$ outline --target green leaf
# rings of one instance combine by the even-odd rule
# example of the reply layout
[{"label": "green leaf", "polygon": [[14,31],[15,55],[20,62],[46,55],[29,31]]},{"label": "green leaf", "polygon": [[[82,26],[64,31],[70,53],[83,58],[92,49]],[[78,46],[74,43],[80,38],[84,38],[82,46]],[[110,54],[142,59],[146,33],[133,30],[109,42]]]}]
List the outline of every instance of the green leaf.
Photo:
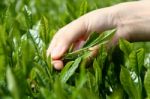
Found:
[{"label": "green leaf", "polygon": [[76,79],[76,84],[75,82],[77,89],[79,89],[80,90],[83,86],[84,88],[84,86],[86,83],[87,79],[86,70],[86,66],[88,62],[88,60],[86,59],[82,59],[82,61],[80,63],[80,69],[79,78]]},{"label": "green leaf", "polygon": [[144,86],[146,91],[147,97],[147,99],[149,99],[150,97],[150,70],[149,68],[146,72],[144,79]]},{"label": "green leaf", "polygon": [[140,49],[136,51],[132,51],[129,56],[129,66],[128,66],[131,70],[136,71],[136,73],[139,77],[142,69],[143,64],[144,66],[144,57],[145,59],[144,49],[140,48],[142,49]]},{"label": "green leaf", "polygon": [[149,53],[145,53],[144,65],[147,69],[150,68],[150,54]]},{"label": "green leaf", "polygon": [[138,76],[139,74],[138,69],[138,65],[137,56],[135,51],[132,51],[129,56],[129,65],[128,69],[129,69],[136,72]]},{"label": "green leaf", "polygon": [[24,11],[25,19],[28,29],[32,28],[33,23],[32,20],[32,14],[27,5],[24,6]]},{"label": "green leaf", "polygon": [[20,95],[19,97],[20,94],[18,88],[17,83],[15,79],[14,74],[13,75],[12,71],[10,67],[7,67],[6,75],[7,79],[8,89],[13,97],[15,99],[20,99]]},{"label": "green leaf", "polygon": [[50,92],[47,88],[41,87],[40,90],[41,93],[44,98],[45,99],[50,99],[54,98],[54,96],[53,98],[51,93],[50,95]]},{"label": "green leaf", "polygon": [[68,73],[68,71],[74,62],[75,61],[71,61],[67,63],[62,70],[60,74],[60,78],[63,79],[63,78],[66,74],[67,71]]},{"label": "green leaf", "polygon": [[100,46],[107,43],[111,38],[114,34],[116,30],[114,29],[115,30],[107,31],[106,32],[101,34],[101,35],[96,38],[95,39],[96,35],[96,34],[91,35],[91,36],[86,42],[84,47],[83,48],[70,53],[65,54],[63,58],[65,61],[65,59],[68,60],[66,59],[72,60],[76,58],[76,57],[83,56],[88,53],[90,52],[89,49],[90,48],[95,46],[98,45]]},{"label": "green leaf", "polygon": [[86,71],[87,77],[87,87],[91,93],[92,92],[99,94],[97,92],[98,89],[96,80],[95,75],[88,71],[87,73]]},{"label": "green leaf", "polygon": [[[61,81],[61,82],[66,83],[70,77],[74,74],[79,65],[81,61],[81,58],[80,57],[76,59],[73,64],[69,69],[66,73],[65,71],[65,74],[60,77]],[[67,69],[69,67],[68,65]]]},{"label": "green leaf", "polygon": [[99,34],[97,33],[91,33],[91,34],[88,38],[83,46],[84,47],[86,47],[97,38],[99,37]]},{"label": "green leaf", "polygon": [[119,39],[119,45],[120,49],[124,52],[124,54],[128,56],[131,52],[133,48],[133,45],[127,41],[123,39]]},{"label": "green leaf", "polygon": [[140,74],[142,70],[142,68],[143,64],[144,66],[145,53],[144,49],[142,48],[138,50],[137,52],[137,56],[138,66],[138,70]]},{"label": "green leaf", "polygon": [[96,82],[99,87],[102,82],[102,70],[98,63],[96,59],[95,58],[93,65],[93,66],[95,73]]},{"label": "green leaf", "polygon": [[133,81],[130,75],[130,73],[126,68],[122,66],[120,74],[120,80],[122,85],[124,89],[131,99],[141,99],[141,93],[138,92],[139,89],[136,88],[136,86]]},{"label": "green leaf", "polygon": [[111,39],[114,34],[116,31],[116,29],[114,29],[112,30],[106,31],[103,33],[92,42],[88,45],[88,47],[92,47],[96,45],[104,43]]},{"label": "green leaf", "polygon": [[124,93],[122,88],[120,87],[116,89],[115,89],[111,95],[107,96],[107,98],[105,99],[124,99]]},{"label": "green leaf", "polygon": [[31,77],[30,76],[31,80],[35,80],[31,78],[35,78],[34,76],[35,76],[36,73],[36,78],[38,80],[38,84],[39,86],[43,86],[49,88],[50,88],[54,85],[52,85],[53,81],[52,76],[51,79],[47,73],[46,74],[46,69],[45,68],[40,66],[39,64],[35,63],[35,66],[37,67],[32,68],[31,74],[30,75]]},{"label": "green leaf", "polygon": [[68,11],[67,11],[71,17],[71,21],[72,20],[76,18],[77,18],[77,16],[75,12],[74,11],[76,6],[75,5],[71,5],[71,3],[69,2],[74,2],[75,4],[75,1],[71,1],[68,0],[67,4],[66,5]]},{"label": "green leaf", "polygon": [[88,9],[88,5],[87,1],[84,0],[81,4],[80,9],[79,16],[80,16],[86,13]]},{"label": "green leaf", "polygon": [[21,43],[21,49],[22,57],[22,61],[21,59],[22,64],[23,68],[22,66],[23,72],[26,76],[27,76],[32,68],[33,64],[33,60],[35,56],[35,51],[33,43],[29,40],[23,40]]},{"label": "green leaf", "polygon": [[102,70],[104,66],[104,64],[108,55],[108,53],[107,53],[105,45],[102,45],[99,49],[97,60]]},{"label": "green leaf", "polygon": [[42,39],[45,43],[46,44],[48,44],[50,39],[49,30],[49,26],[47,18],[44,16],[42,16],[41,20],[40,24],[41,22],[41,30],[40,35]]}]

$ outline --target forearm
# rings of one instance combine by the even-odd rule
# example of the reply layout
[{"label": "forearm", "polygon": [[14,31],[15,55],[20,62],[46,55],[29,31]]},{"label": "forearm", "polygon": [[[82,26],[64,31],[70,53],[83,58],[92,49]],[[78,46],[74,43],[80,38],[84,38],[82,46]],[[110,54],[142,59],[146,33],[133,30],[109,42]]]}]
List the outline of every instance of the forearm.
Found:
[{"label": "forearm", "polygon": [[117,29],[123,30],[122,31],[122,32],[127,34],[128,36],[128,38],[127,39],[131,41],[150,41],[150,0],[147,0],[143,1],[134,2],[124,3],[116,6],[116,9],[118,9],[117,14],[116,14],[118,18],[116,19],[120,19],[117,22]]}]

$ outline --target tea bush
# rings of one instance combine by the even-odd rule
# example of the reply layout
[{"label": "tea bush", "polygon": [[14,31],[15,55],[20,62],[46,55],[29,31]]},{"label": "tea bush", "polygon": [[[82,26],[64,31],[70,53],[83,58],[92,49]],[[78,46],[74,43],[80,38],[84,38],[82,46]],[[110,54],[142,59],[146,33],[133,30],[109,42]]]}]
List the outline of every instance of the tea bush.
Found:
[{"label": "tea bush", "polygon": [[[97,33],[93,33],[87,41],[83,48],[79,50],[72,52],[71,49],[67,52],[63,58],[65,63],[65,66],[62,71],[56,71],[53,67],[51,63],[51,59],[46,57],[46,51],[51,40],[56,31],[63,26],[82,15],[92,10],[116,4],[120,2],[129,1],[127,0],[60,0],[1,0],[0,5],[0,74],[0,99],[137,99],[150,98],[150,43],[148,42],[129,43],[129,42],[120,38],[118,46],[114,47],[109,50],[106,49],[107,41],[108,43],[116,30],[107,31],[99,36]],[[87,49],[95,45],[99,45],[99,54],[95,57],[89,59],[90,53],[91,52]]]}]

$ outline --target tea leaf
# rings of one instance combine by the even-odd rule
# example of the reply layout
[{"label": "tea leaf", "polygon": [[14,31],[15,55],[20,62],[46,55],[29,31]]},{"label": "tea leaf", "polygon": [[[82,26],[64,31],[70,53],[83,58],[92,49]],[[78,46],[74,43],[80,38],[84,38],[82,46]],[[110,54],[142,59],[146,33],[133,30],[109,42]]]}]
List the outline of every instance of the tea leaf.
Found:
[{"label": "tea leaf", "polygon": [[112,30],[110,31],[106,31],[106,32],[101,34],[101,35],[96,38],[95,39],[93,38],[97,36],[95,35],[91,35],[91,36],[86,42],[88,43],[85,43],[85,46],[83,48],[73,52],[69,53],[68,52],[65,56],[64,54],[63,60],[64,59],[68,60],[67,59],[73,60],[71,59],[75,59],[75,57],[84,56],[84,54],[86,54],[90,52],[89,49],[90,48],[95,46],[98,45],[100,46],[107,43],[113,35],[114,34],[116,30]]},{"label": "tea leaf", "polygon": [[45,44],[49,43],[50,36],[49,35],[49,27],[47,18],[44,16],[41,18],[41,31],[40,35],[42,39],[45,43]]},{"label": "tea leaf", "polygon": [[[80,57],[76,59],[73,64],[69,69],[66,73],[65,71],[65,74],[60,77],[62,78],[60,78],[63,83],[67,82],[67,81],[75,72],[75,71],[78,67],[81,61],[81,58]],[[68,64],[68,66],[69,66],[69,65]],[[67,66],[67,68],[68,68],[68,67]]]},{"label": "tea leaf", "polygon": [[138,65],[136,52],[134,51],[132,51],[129,56],[129,63],[130,61],[129,66],[130,66],[129,69],[133,69],[131,70],[136,71],[137,75],[139,74],[138,69]]},{"label": "tea leaf", "polygon": [[75,61],[71,61],[67,63],[62,70],[60,76],[60,77],[62,80],[65,74],[66,76],[66,73],[70,68],[74,62]]},{"label": "tea leaf", "polygon": [[144,80],[144,86],[146,91],[147,97],[147,99],[149,99],[150,97],[150,70],[148,69],[145,75]]},{"label": "tea leaf", "polygon": [[134,99],[138,99],[136,98],[141,99],[139,96],[139,93],[138,93],[135,85],[131,78],[130,74],[128,70],[122,66],[120,74],[120,80],[123,87],[125,91],[126,91],[130,98]]},{"label": "tea leaf", "polygon": [[92,42],[88,45],[88,47],[92,47],[99,44],[104,43],[111,39],[111,38],[114,34],[116,30],[114,29],[115,30],[106,31],[103,33]]},{"label": "tea leaf", "polygon": [[129,63],[130,61],[129,66],[130,69],[134,69],[135,72],[136,70],[137,75],[140,75],[142,67],[144,64],[144,60],[145,54],[144,53],[144,49],[140,49],[136,51],[137,52],[133,51],[131,52],[129,56]]},{"label": "tea leaf", "polygon": [[92,33],[88,38],[83,46],[83,48],[89,46],[87,45],[91,45],[89,44],[95,40],[95,39],[99,37],[99,34],[97,33]]},{"label": "tea leaf", "polygon": [[124,97],[122,88],[120,88],[122,87],[118,88],[109,96],[107,96],[107,99],[123,99]]},{"label": "tea leaf", "polygon": [[140,74],[142,70],[142,67],[144,64],[145,52],[143,48],[142,48],[138,50],[137,53],[138,66],[138,70]]},{"label": "tea leaf", "polygon": [[32,14],[27,5],[26,6],[25,4],[24,9],[25,18],[28,29],[32,28],[33,23],[32,22]]},{"label": "tea leaf", "polygon": [[98,63],[96,59],[95,58],[93,65],[95,73],[96,82],[99,87],[102,81],[102,70]]},{"label": "tea leaf", "polygon": [[13,75],[12,71],[10,67],[7,67],[6,76],[7,76],[7,80],[8,88],[10,92],[14,99],[20,99],[20,95],[19,97],[20,94],[18,88],[17,83],[15,79],[14,74]]},{"label": "tea leaf", "polygon": [[124,54],[128,56],[131,52],[133,48],[132,43],[131,45],[128,41],[121,39],[119,41],[119,45],[120,49],[124,52]]},{"label": "tea leaf", "polygon": [[80,16],[86,13],[88,8],[88,5],[86,1],[85,0],[81,3],[79,15]]}]

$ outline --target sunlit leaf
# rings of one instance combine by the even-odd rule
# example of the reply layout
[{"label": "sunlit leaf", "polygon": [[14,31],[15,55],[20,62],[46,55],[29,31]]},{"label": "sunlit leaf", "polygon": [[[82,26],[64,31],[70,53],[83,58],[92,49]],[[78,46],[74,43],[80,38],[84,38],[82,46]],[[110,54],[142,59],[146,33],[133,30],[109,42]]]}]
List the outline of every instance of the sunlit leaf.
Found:
[{"label": "sunlit leaf", "polygon": [[[63,83],[67,82],[67,81],[75,72],[79,65],[81,61],[81,58],[77,58],[72,65],[68,70],[68,72],[67,70],[65,74],[61,76],[61,80]],[[68,66],[69,66],[69,65],[68,64]],[[67,66],[67,68],[68,68],[68,67]]]},{"label": "sunlit leaf", "polygon": [[140,92],[139,94],[136,88],[136,86],[132,80],[130,74],[128,70],[122,66],[120,76],[120,80],[123,87],[125,91],[126,91],[130,98],[135,99],[141,99],[140,94]]}]

